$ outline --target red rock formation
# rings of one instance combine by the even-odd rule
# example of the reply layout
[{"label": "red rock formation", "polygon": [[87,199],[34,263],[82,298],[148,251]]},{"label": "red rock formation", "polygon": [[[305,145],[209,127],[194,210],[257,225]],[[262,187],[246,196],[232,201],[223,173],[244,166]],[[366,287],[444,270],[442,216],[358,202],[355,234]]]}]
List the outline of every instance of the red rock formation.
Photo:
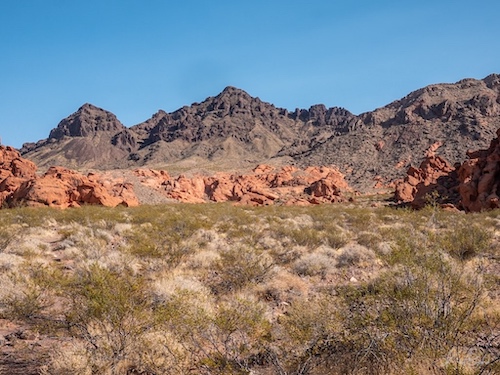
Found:
[{"label": "red rock formation", "polygon": [[422,208],[430,199],[434,199],[439,203],[449,203],[450,200],[456,201],[456,191],[458,183],[456,175],[456,168],[443,158],[434,154],[441,143],[436,143],[427,151],[426,156],[418,168],[410,167],[407,172],[405,179],[396,185],[395,196],[396,201],[410,203],[415,208]]},{"label": "red rock formation", "polygon": [[61,167],[51,167],[42,177],[36,177],[36,165],[28,160],[21,158],[19,153],[11,147],[0,147],[0,204],[7,207],[20,206],[46,206],[62,208],[75,207],[85,204],[94,204],[113,207],[118,205],[135,206],[139,204],[130,184],[107,181],[106,183],[100,181],[98,176],[92,174],[85,176],[71,170]]},{"label": "red rock formation", "polygon": [[35,177],[36,169],[37,169],[35,164],[29,160],[22,158],[17,150],[9,146],[4,147],[0,145],[0,177],[7,177],[11,175],[16,177],[29,178]]},{"label": "red rock formation", "polygon": [[467,211],[472,211],[477,212],[485,209],[500,208],[500,129],[497,129],[497,137],[491,141],[490,147],[486,150],[482,150],[468,153],[470,159],[464,162],[458,171],[458,177],[460,181],[459,190],[461,198],[461,205]]},{"label": "red rock formation", "polygon": [[405,202],[411,202],[412,207],[419,208],[425,204],[425,197],[429,194],[437,191],[436,197],[438,202],[444,204],[449,208],[451,203],[457,207],[469,212],[476,212],[488,209],[500,208],[500,129],[497,129],[497,138],[492,140],[489,149],[481,150],[468,153],[469,160],[465,161],[458,168],[454,168],[442,158],[434,155],[434,147],[418,169],[411,167],[408,171],[408,175],[402,183],[397,186],[395,194],[396,201]]},{"label": "red rock formation", "polygon": [[166,196],[182,202],[194,203],[231,201],[241,205],[269,205],[277,203],[303,205],[331,202],[339,202],[344,200],[342,193],[351,190],[345,181],[343,175],[334,167],[309,167],[304,171],[292,166],[286,166],[278,169],[267,165],[259,165],[250,174],[242,174],[218,173],[213,176],[206,177],[196,176],[189,178],[182,175],[173,179],[166,173],[155,171],[136,170],[135,173],[145,185],[155,188]]},{"label": "red rock formation", "polygon": [[180,175],[180,176],[174,179],[169,179],[163,182],[163,186],[164,186],[168,196],[176,200],[188,203],[205,203],[205,182],[202,177],[198,177],[188,178],[184,175]]}]

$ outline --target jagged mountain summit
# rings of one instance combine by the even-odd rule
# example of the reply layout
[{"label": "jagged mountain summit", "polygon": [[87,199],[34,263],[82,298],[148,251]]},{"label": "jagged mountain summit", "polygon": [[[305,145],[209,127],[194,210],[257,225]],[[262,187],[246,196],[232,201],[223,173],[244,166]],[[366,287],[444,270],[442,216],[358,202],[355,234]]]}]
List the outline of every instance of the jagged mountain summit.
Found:
[{"label": "jagged mountain summit", "polygon": [[284,150],[292,148],[302,151],[309,149],[314,143],[344,131],[355,116],[342,108],[327,108],[321,105],[289,113],[286,109],[281,109],[251,96],[244,91],[233,87],[227,87],[218,96],[207,98],[204,102],[183,107],[171,113],[160,110],[145,122],[127,128],[120,123],[112,113],[86,103],[76,112],[60,122],[51,132],[48,139],[32,144],[25,144],[21,150],[22,154],[34,160],[40,166],[59,164],[74,168],[82,167],[93,168],[120,168],[132,166],[153,164],[159,166],[189,160],[230,161],[232,165],[239,165],[239,161],[246,160],[253,164],[272,158]]},{"label": "jagged mountain summit", "polygon": [[73,168],[113,169],[140,166],[162,167],[180,163],[185,167],[194,167],[203,163],[221,169],[240,168],[264,162],[279,164],[296,164],[300,166],[335,164],[347,175],[348,180],[359,188],[368,188],[374,184],[374,178],[388,182],[402,176],[411,163],[418,164],[429,147],[437,142],[443,143],[439,151],[451,162],[463,161],[467,150],[487,147],[500,123],[500,75],[493,74],[481,80],[465,79],[453,84],[436,84],[414,91],[407,96],[384,107],[357,116],[342,108],[315,105],[307,109],[287,110],[262,101],[235,87],[227,87],[218,95],[182,108],[170,113],[160,110],[143,123],[127,128],[111,113],[87,103],[76,112],[60,122],[47,139],[23,145],[21,153],[43,167],[57,164]]},{"label": "jagged mountain summit", "polygon": [[437,153],[452,163],[463,162],[468,150],[488,148],[490,141],[495,137],[496,131],[500,126],[500,75],[492,74],[482,80],[465,79],[453,84],[435,84],[415,91],[403,98],[376,110],[359,115],[347,133],[331,137],[327,141],[316,144],[309,150],[299,155],[293,155],[294,160],[300,165],[335,163],[346,175],[349,182],[355,186],[367,187],[373,178],[382,177],[387,183],[403,176],[410,165],[418,166],[429,148],[436,144],[442,144]]}]

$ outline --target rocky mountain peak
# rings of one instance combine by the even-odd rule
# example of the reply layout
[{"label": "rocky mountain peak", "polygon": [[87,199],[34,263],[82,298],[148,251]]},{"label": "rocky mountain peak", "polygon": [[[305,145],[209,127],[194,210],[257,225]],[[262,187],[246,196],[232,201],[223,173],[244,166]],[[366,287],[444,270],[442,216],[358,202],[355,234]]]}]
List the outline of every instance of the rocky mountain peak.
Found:
[{"label": "rocky mountain peak", "polygon": [[498,92],[500,92],[500,74],[491,74],[483,79],[488,88],[495,90]]},{"label": "rocky mountain peak", "polygon": [[76,111],[79,112],[85,112],[89,113],[93,111],[103,111],[102,109],[90,103],[85,103]]},{"label": "rocky mountain peak", "polygon": [[254,98],[244,91],[235,87],[228,86],[217,96],[209,98],[202,103],[207,105],[207,110],[216,113],[221,117],[234,114],[252,114],[252,108],[259,107],[263,102],[258,98]]},{"label": "rocky mountain peak", "polygon": [[250,98],[249,94],[243,90],[233,86],[228,86],[223,89],[223,91],[216,97],[228,97],[241,96]]},{"label": "rocky mountain peak", "polygon": [[86,103],[80,107],[77,111],[64,119],[59,123],[57,127],[50,132],[49,139],[60,139],[65,136],[74,137],[86,137],[101,131],[116,133],[126,128],[112,113],[88,103]]}]

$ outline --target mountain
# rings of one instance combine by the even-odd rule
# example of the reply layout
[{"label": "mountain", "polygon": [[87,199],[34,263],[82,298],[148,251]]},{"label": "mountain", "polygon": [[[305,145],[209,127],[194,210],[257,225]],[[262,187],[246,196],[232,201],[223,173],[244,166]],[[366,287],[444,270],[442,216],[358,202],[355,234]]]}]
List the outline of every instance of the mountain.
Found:
[{"label": "mountain", "polygon": [[21,153],[43,167],[58,164],[74,168],[120,168],[141,165],[154,165],[159,166],[188,160],[222,162],[232,166],[240,165],[242,161],[252,164],[275,157],[280,151],[288,149],[307,150],[315,143],[345,131],[349,122],[354,120],[355,116],[346,110],[339,108],[327,108],[322,105],[314,106],[307,110],[297,110],[291,113],[252,97],[242,90],[228,86],[217,96],[208,98],[203,102],[183,107],[171,114],[161,110],[144,122],[126,129],[114,115],[102,109],[86,104],[76,112],[60,122],[51,132],[48,139],[32,144],[24,144]]},{"label": "mountain", "polygon": [[87,168],[108,169],[142,166],[158,167],[180,165],[184,168],[205,165],[221,169],[234,169],[247,167],[263,162],[295,164],[301,166],[335,164],[346,174],[349,181],[359,188],[364,189],[371,187],[378,175],[386,182],[402,177],[410,164],[418,164],[428,148],[437,143],[442,144],[438,152],[452,162],[464,161],[468,149],[486,148],[500,126],[500,75],[493,74],[481,80],[465,79],[453,84],[434,84],[418,90],[384,107],[357,116],[340,107],[327,108],[322,104],[305,109],[287,110],[262,101],[237,88],[227,87],[218,95],[182,108],[170,113],[160,110],[143,123],[127,128],[112,113],[88,104],[59,123],[46,140],[23,145],[21,155],[34,161],[42,168],[57,164],[73,168]]},{"label": "mountain", "polygon": [[61,165],[69,168],[106,166],[114,164],[118,160],[127,159],[130,152],[136,147],[133,143],[134,139],[130,139],[131,144],[127,145],[119,135],[128,131],[126,127],[112,113],[89,104],[85,104],[74,113],[61,121],[50,133],[48,138],[37,142],[24,144],[20,152],[37,163],[38,167],[49,167],[53,165]]},{"label": "mountain", "polygon": [[490,142],[496,135],[496,131],[500,126],[500,75],[494,74],[482,80],[465,79],[453,84],[441,84],[431,85],[411,93],[405,97],[379,109],[359,115],[348,132],[314,145],[304,153],[292,155],[299,165],[336,164],[344,173],[348,172],[348,179],[353,185],[364,187],[377,176],[382,176],[387,182],[402,177],[410,165],[419,165],[427,150],[434,145],[441,145],[437,153],[453,163],[461,162],[466,159],[466,150],[488,148]]}]

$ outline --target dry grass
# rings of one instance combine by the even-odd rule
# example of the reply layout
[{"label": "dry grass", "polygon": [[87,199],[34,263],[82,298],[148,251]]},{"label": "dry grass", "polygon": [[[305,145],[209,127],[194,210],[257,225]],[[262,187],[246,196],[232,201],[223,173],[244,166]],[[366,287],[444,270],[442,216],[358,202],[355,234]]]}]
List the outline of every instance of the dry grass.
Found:
[{"label": "dry grass", "polygon": [[498,254],[500,235],[500,212],[465,215],[441,211],[432,206],[420,211],[342,206],[240,208],[226,204],[172,205],[110,209],[94,207],[63,211],[22,208],[0,212],[0,317],[38,333],[38,345],[43,345],[43,337],[56,337],[50,356],[39,357],[43,375],[78,374],[308,374],[492,374],[500,372],[500,258]]}]

